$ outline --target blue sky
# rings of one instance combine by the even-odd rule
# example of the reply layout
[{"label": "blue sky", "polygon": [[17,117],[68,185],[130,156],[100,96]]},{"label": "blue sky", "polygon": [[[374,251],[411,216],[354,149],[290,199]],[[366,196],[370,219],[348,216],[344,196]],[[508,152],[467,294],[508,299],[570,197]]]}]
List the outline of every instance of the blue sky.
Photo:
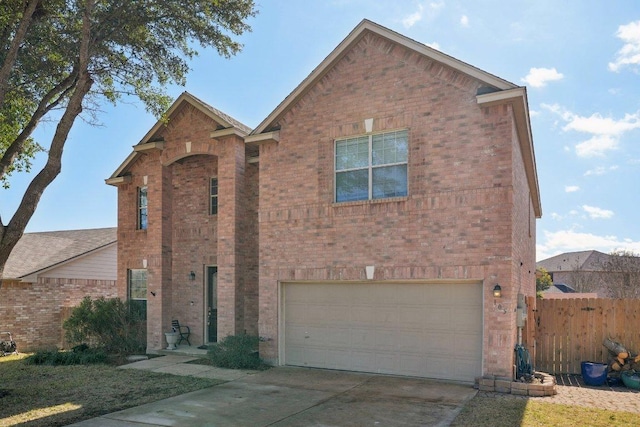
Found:
[{"label": "blue sky", "polygon": [[[204,51],[193,63],[186,87],[168,87],[168,92],[175,97],[185,90],[254,128],[365,18],[371,20],[511,82],[527,86],[542,202],[543,216],[537,223],[537,260],[563,252],[594,249],[609,252],[620,248],[640,253],[640,5],[637,1],[554,0],[514,1],[493,0],[475,1],[405,1],[341,0],[313,1],[257,0],[259,15],[250,21],[254,31],[241,37],[245,49],[230,60],[217,57],[214,51]],[[116,226],[116,189],[104,183],[156,121],[139,103],[129,98],[115,107],[106,104],[99,116],[99,127],[78,121],[68,141],[61,175],[46,191],[27,232]],[[0,212],[5,222],[12,216],[30,177],[22,173],[13,177],[11,190],[4,190]],[[46,144],[54,129],[53,124],[44,124],[37,135]],[[42,163],[43,157],[37,158],[36,166]]]}]

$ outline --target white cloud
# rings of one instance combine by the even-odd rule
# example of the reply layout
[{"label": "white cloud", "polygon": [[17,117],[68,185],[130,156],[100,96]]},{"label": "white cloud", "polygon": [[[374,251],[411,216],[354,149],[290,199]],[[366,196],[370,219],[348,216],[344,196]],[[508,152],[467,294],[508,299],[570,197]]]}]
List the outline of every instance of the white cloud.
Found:
[{"label": "white cloud", "polygon": [[561,80],[564,76],[563,74],[558,72],[555,68],[531,68],[528,75],[520,80],[531,86],[537,88],[546,86],[547,82]]},{"label": "white cloud", "polygon": [[576,154],[580,157],[593,157],[605,155],[607,151],[617,149],[618,147],[618,140],[608,135],[596,135],[589,139],[580,143],[575,146]]},{"label": "white cloud", "polygon": [[580,190],[580,187],[575,185],[570,185],[572,186],[565,186],[565,192],[568,193],[576,192]]},{"label": "white cloud", "polygon": [[430,20],[434,18],[444,6],[444,1],[434,2],[436,1],[428,3],[426,7],[423,3],[419,3],[417,11],[416,11],[402,19],[402,23],[405,28],[410,28],[419,22],[425,19]]},{"label": "white cloud", "polygon": [[605,253],[609,253],[615,250],[627,250],[635,252],[640,252],[640,241],[635,241],[627,238],[621,239],[616,236],[601,236],[590,233],[583,233],[572,230],[563,230],[555,232],[550,232],[545,230],[543,233],[543,241],[536,246],[536,256],[537,260],[542,260],[561,253],[568,252],[588,250],[598,250]]},{"label": "white cloud", "polygon": [[609,71],[618,72],[622,68],[626,66],[635,66],[640,65],[640,21],[635,21],[628,24],[619,26],[616,36],[622,40],[625,44],[623,46],[617,53],[615,61],[608,64]]},{"label": "white cloud", "polygon": [[424,7],[420,4],[418,6],[418,10],[410,15],[403,19],[402,22],[405,28],[409,28],[416,24],[418,22],[422,20]]},{"label": "white cloud", "polygon": [[607,173],[618,169],[618,165],[614,165],[607,168],[600,166],[589,170],[584,173],[584,176],[599,176],[603,175]]},{"label": "white cloud", "polygon": [[426,43],[426,45],[434,49],[439,50],[440,50],[440,45],[436,42],[432,42],[434,43]]},{"label": "white cloud", "polygon": [[464,27],[469,27],[469,18],[465,15],[463,15],[460,20],[460,24]]},{"label": "white cloud", "polygon": [[592,219],[607,219],[611,218],[614,214],[614,212],[610,210],[603,209],[586,205],[583,205],[582,208],[589,216]]},{"label": "white cloud", "polygon": [[562,129],[565,131],[573,131],[592,135],[591,138],[581,142],[575,146],[576,154],[581,157],[603,156],[608,152],[617,149],[619,145],[619,140],[621,136],[630,131],[640,128],[640,111],[633,114],[625,114],[622,119],[616,119],[609,117],[604,117],[599,113],[595,113],[590,116],[581,116],[563,108],[557,104],[540,104],[543,108],[559,116],[566,124]]}]

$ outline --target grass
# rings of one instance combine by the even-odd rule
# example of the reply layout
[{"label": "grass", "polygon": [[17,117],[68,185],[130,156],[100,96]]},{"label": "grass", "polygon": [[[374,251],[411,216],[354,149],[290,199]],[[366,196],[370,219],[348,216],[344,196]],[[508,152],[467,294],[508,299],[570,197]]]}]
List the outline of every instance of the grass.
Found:
[{"label": "grass", "polygon": [[[110,365],[83,365],[65,366],[27,365],[23,360],[25,355],[0,357],[0,426],[63,426],[90,418],[222,383],[217,380],[169,375],[137,370],[122,370]],[[638,414],[548,403],[543,400],[531,400],[515,396],[492,393],[480,393],[469,402],[451,425],[455,427],[496,427],[589,426],[593,427],[638,425]]]},{"label": "grass", "polygon": [[219,384],[221,381],[209,379],[177,376],[137,370],[118,369],[114,366],[104,364],[64,366],[29,365],[23,361],[24,355],[0,357],[0,426],[22,425],[31,427],[44,426],[64,426],[79,421]]},{"label": "grass", "polygon": [[464,407],[460,414],[450,426],[455,427],[499,427],[503,426],[538,427],[548,426],[563,427],[587,426],[592,427],[627,426],[638,425],[639,416],[635,413],[614,411],[577,406],[549,403],[539,400],[530,400],[509,395],[493,394],[479,394]]}]

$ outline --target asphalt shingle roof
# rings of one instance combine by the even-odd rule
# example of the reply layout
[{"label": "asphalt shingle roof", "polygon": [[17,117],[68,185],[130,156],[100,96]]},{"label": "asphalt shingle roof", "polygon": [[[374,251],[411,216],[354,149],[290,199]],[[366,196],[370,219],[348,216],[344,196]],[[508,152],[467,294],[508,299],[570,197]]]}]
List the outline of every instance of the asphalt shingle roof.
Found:
[{"label": "asphalt shingle roof", "polygon": [[538,268],[545,268],[548,272],[569,271],[579,270],[584,271],[601,271],[603,262],[608,259],[609,255],[595,250],[591,250],[587,251],[571,252],[561,254],[535,263]]},{"label": "asphalt shingle roof", "polygon": [[72,259],[110,244],[117,240],[117,228],[94,229],[25,233],[13,250],[5,266],[3,278],[8,279],[16,279],[29,275]]}]

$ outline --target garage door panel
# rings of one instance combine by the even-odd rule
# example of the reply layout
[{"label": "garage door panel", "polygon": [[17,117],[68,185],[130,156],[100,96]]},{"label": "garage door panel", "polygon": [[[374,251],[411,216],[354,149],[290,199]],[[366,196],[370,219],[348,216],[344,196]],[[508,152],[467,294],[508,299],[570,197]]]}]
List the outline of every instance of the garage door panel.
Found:
[{"label": "garage door panel", "polygon": [[374,322],[376,327],[385,327],[397,325],[400,321],[400,314],[396,307],[381,307],[374,311]]},{"label": "garage door panel", "polygon": [[431,329],[449,330],[451,323],[451,309],[448,307],[433,307],[425,311],[425,313],[423,321],[429,324]]},{"label": "garage door panel", "polygon": [[481,374],[482,346],[482,284],[399,284],[377,283],[356,284],[348,283],[324,284],[285,284],[283,294],[284,362],[291,365],[395,374],[470,381]]},{"label": "garage door panel", "polygon": [[357,305],[353,305],[350,307],[351,317],[351,324],[358,325],[370,325],[374,323],[376,318],[375,314],[376,310],[373,305],[363,305],[359,304]]},{"label": "garage door panel", "polygon": [[361,371],[370,371],[371,367],[375,365],[376,359],[376,355],[374,351],[353,350],[351,354],[352,359],[351,362],[351,366],[350,370]]}]

